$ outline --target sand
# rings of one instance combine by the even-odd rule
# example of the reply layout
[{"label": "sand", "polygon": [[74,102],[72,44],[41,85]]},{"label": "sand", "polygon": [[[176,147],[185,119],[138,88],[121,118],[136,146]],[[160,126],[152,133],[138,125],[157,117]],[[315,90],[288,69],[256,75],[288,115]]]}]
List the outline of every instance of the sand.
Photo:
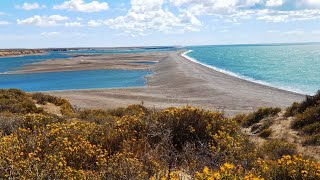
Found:
[{"label": "sand", "polygon": [[87,70],[94,70],[111,69],[115,70],[119,69],[124,70],[148,70],[151,63],[157,62],[166,56],[166,54],[154,52],[150,53],[144,53],[122,54],[95,55],[94,56],[90,55],[77,55],[76,57],[65,59],[55,59],[38,62],[33,64],[26,65],[23,67],[9,72],[6,74],[24,74],[31,73],[54,72],[68,71]]},{"label": "sand", "polygon": [[[147,83],[146,87],[133,88],[111,89],[75,90],[46,92],[46,93],[68,99],[71,103],[80,108],[88,108],[107,109],[119,107],[124,107],[131,104],[138,104],[142,103],[148,107],[153,107],[159,109],[174,106],[180,106],[191,105],[210,110],[217,110],[225,112],[228,115],[234,115],[240,113],[244,113],[253,111],[260,107],[286,107],[297,101],[304,99],[304,95],[299,94],[259,84],[234,77],[214,70],[210,68],[191,61],[181,56],[182,51],[177,51],[173,52],[147,53],[131,54],[127,54],[128,57],[120,59],[119,62],[131,56],[135,57],[140,56],[138,60],[159,61],[159,62],[145,67],[154,73],[146,77]],[[88,56],[87,59],[112,59],[117,60],[115,55]],[[68,60],[59,60],[67,64]],[[48,62],[42,62],[47,64],[50,69]],[[95,67],[98,69],[99,64]]]}]

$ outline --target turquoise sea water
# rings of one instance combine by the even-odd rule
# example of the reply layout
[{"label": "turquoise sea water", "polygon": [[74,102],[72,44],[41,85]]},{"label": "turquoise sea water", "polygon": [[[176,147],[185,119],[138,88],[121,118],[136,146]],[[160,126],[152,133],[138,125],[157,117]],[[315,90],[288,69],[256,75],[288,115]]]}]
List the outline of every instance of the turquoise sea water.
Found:
[{"label": "turquoise sea water", "polygon": [[214,46],[206,46],[186,47],[191,51],[186,55],[203,64],[225,73],[252,81],[280,88],[305,94],[313,94],[318,90],[320,90],[320,44],[279,44],[275,45],[236,45]]}]

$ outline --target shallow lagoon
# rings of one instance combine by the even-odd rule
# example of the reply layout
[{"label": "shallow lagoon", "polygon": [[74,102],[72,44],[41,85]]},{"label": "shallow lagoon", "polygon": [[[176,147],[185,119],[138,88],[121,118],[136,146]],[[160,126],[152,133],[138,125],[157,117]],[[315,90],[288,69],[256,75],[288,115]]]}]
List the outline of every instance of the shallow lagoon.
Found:
[{"label": "shallow lagoon", "polygon": [[[149,71],[137,70],[99,70],[77,71],[56,72],[44,73],[20,74],[5,74],[5,73],[24,66],[25,65],[51,59],[63,59],[72,57],[73,53],[99,54],[102,53],[108,54],[109,53],[135,53],[144,51],[140,49],[139,51],[109,50],[95,50],[73,51],[50,52],[39,55],[32,55],[12,57],[6,57],[0,58],[0,88],[18,88],[28,92],[41,91],[61,90],[80,89],[110,88],[119,88],[145,86],[145,80],[144,76],[151,74]],[[151,50],[144,50],[149,51]]]},{"label": "shallow lagoon", "polygon": [[0,75],[0,88],[16,88],[21,89],[28,92],[43,91],[59,90],[82,89],[109,88],[117,88],[130,87],[145,86],[145,76],[152,73],[146,71],[132,70],[94,70],[92,71],[76,71],[56,72],[44,73],[22,74],[6,74]]}]

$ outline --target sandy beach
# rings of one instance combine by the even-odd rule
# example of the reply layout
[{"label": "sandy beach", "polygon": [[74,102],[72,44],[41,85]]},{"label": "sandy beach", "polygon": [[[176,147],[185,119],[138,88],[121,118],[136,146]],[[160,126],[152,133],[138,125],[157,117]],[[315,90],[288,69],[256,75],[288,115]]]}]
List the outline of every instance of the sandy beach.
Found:
[{"label": "sandy beach", "polygon": [[[139,104],[143,102],[146,107],[162,108],[174,106],[180,106],[191,105],[206,109],[223,111],[227,114],[232,115],[239,113],[249,112],[255,110],[259,107],[286,107],[297,101],[301,101],[304,97],[304,95],[299,94],[255,83],[225,74],[189,60],[182,56],[183,51],[170,51],[172,52],[142,53],[119,55],[80,56],[71,59],[46,61],[26,67],[16,73],[44,72],[69,70],[104,69],[134,69],[136,68],[152,70],[153,74],[146,77],[147,83],[145,87],[133,88],[110,89],[74,90],[45,92],[49,94],[66,98],[74,105],[81,108],[103,108],[107,109],[126,106],[132,104]],[[154,64],[133,63],[139,61],[158,61]]]}]

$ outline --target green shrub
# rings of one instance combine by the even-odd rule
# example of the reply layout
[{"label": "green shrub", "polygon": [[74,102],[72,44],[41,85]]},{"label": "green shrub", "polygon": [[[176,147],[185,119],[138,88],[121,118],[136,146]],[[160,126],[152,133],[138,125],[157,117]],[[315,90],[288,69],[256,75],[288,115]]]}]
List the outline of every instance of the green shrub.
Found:
[{"label": "green shrub", "polygon": [[320,146],[320,134],[314,134],[316,135],[311,135],[306,137],[303,143],[305,145]]},{"label": "green shrub", "polygon": [[8,135],[12,133],[14,131],[19,128],[22,121],[22,117],[19,115],[8,112],[2,112],[4,113],[0,113],[0,132],[4,133],[2,134],[4,135]]},{"label": "green shrub", "polygon": [[101,110],[96,110],[86,109],[81,111],[80,111],[77,116],[79,118],[82,120],[84,120],[97,123],[98,124],[102,124],[107,121],[111,121],[109,120],[114,118],[112,117],[114,116],[110,115],[109,111]]},{"label": "green shrub", "polygon": [[291,107],[287,108],[287,110],[285,114],[285,116],[289,117],[290,116],[294,116],[300,113],[302,113],[309,108],[311,108],[319,105],[320,103],[320,91],[319,91],[313,96],[306,96],[305,100],[303,102],[299,103],[295,102]]},{"label": "green shrub", "polygon": [[62,101],[62,99],[60,98],[49,95],[48,95],[41,93],[33,93],[32,96],[33,99],[39,104],[45,105],[47,103],[51,103],[56,105],[59,106],[63,104]]},{"label": "green shrub", "polygon": [[289,155],[291,156],[297,154],[295,145],[291,144],[281,140],[268,140],[270,141],[266,141],[261,148],[261,152],[268,158],[273,160],[278,159],[285,155]]},{"label": "green shrub", "polygon": [[241,125],[244,127],[249,127],[254,124],[259,122],[263,119],[267,117],[269,117],[277,115],[281,110],[280,108],[259,108],[258,111],[251,113],[247,115],[246,115],[242,121]]},{"label": "green shrub", "polygon": [[60,107],[61,114],[68,117],[73,117],[75,116],[73,107],[72,106],[69,102],[65,100],[64,102]]},{"label": "green shrub", "polygon": [[287,117],[293,116],[297,114],[299,109],[300,105],[298,102],[294,102],[291,106],[287,108],[285,113],[284,116]]},{"label": "green shrub", "polygon": [[[217,133],[221,128],[222,126],[226,126],[232,121],[227,119],[223,120],[222,114],[218,113],[213,113],[209,112],[199,109],[191,107],[186,107],[181,109],[174,108],[170,108],[161,112],[156,120],[162,125],[161,129],[167,131],[171,132],[172,139],[172,143],[178,150],[182,150],[182,148],[187,142],[192,143],[197,143],[198,146],[202,143],[208,143],[212,138],[211,134]],[[210,123],[210,128],[207,127]],[[234,129],[229,130],[235,130]]]},{"label": "green shrub", "polygon": [[36,106],[30,97],[25,93],[19,90],[15,89],[1,89],[0,92],[0,112],[4,112],[6,111],[14,113],[37,113],[42,112],[42,109],[36,107]]},{"label": "green shrub", "polygon": [[141,105],[131,105],[126,108],[119,108],[112,110],[109,111],[109,114],[113,116],[120,117],[122,117],[126,115],[128,116],[137,115],[137,116],[141,114],[142,113],[146,114],[147,112],[148,114],[149,110],[143,106]]},{"label": "green shrub", "polygon": [[296,119],[293,121],[292,126],[293,129],[300,129],[308,125],[310,125],[317,122],[320,122],[320,106],[315,106],[317,107],[312,107],[307,109],[302,113],[296,115]]},{"label": "green shrub", "polygon": [[244,114],[237,114],[237,115],[233,117],[233,120],[239,123],[240,125],[246,117],[248,115]]},{"label": "green shrub", "polygon": [[263,130],[257,135],[262,138],[267,138],[271,135],[272,131],[270,128],[268,128]]},{"label": "green shrub", "polygon": [[308,135],[319,134],[320,132],[320,122],[315,122],[315,123],[304,126],[301,130],[303,133]]},{"label": "green shrub", "polygon": [[32,97],[38,104],[46,105],[44,104],[51,103],[57,106],[61,106],[60,107],[61,114],[69,117],[73,117],[74,115],[74,110],[71,104],[65,99],[60,98],[49,95],[48,95],[41,93],[34,93],[33,92]]}]

